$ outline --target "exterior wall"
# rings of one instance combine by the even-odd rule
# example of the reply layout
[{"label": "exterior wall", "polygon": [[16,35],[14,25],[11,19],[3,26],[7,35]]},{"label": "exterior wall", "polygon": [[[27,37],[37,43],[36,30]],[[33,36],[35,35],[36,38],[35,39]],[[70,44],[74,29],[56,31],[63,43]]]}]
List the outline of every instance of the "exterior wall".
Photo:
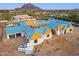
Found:
[{"label": "exterior wall", "polygon": [[44,34],[44,39],[48,39],[52,38],[52,33],[49,33],[49,37],[48,38],[46,34]]},{"label": "exterior wall", "polygon": [[70,33],[69,29],[65,29],[64,31],[64,29],[60,31],[56,31],[56,33],[57,35],[64,34]]},{"label": "exterior wall", "polygon": [[34,40],[29,40],[29,43],[26,44],[29,46],[33,46],[39,44],[44,41],[44,40],[43,36],[44,38],[43,34],[42,37],[37,39],[38,40],[37,43],[34,43]]},{"label": "exterior wall", "polygon": [[[44,39],[50,39],[52,37],[52,33],[51,29],[47,29],[49,30],[46,30],[44,35]],[[49,37],[46,36],[49,35]]]},{"label": "exterior wall", "polygon": [[[14,34],[6,34],[7,38],[7,40],[11,38],[9,36]],[[19,33],[14,33],[16,39],[17,36],[15,35]],[[24,35],[22,32],[21,34],[22,38]]]},{"label": "exterior wall", "polygon": [[68,30],[67,28],[67,33],[69,33],[73,32],[73,28],[71,32],[70,29],[70,27]]},{"label": "exterior wall", "polygon": [[49,33],[49,37],[48,38],[46,34],[42,35],[43,36],[37,39],[38,40],[37,43],[34,43],[34,40],[30,40],[28,44],[29,46],[33,46],[39,44],[45,40],[48,39],[52,38],[52,33]]},{"label": "exterior wall", "polygon": [[8,34],[7,36],[7,40],[10,39]]},{"label": "exterior wall", "polygon": [[[62,27],[58,27],[56,33],[57,35],[70,33],[74,30],[73,29],[72,24],[69,28],[67,27],[66,27],[62,29]],[[72,31],[69,30],[72,29]]]},{"label": "exterior wall", "polygon": [[56,34],[59,35],[62,33],[60,31],[56,31]]},{"label": "exterior wall", "polygon": [[[41,34],[36,32],[32,37],[32,40],[29,41],[31,42],[27,43],[31,46],[37,45],[38,44],[42,42],[46,39],[48,39],[52,38],[52,33],[50,29],[49,29],[45,31],[45,34]],[[37,43],[34,43],[34,40],[37,40]],[[49,35],[49,37],[46,36]]]},{"label": "exterior wall", "polygon": [[[8,36],[7,34],[7,40],[11,39],[10,38],[10,35],[14,35],[13,34],[9,34]],[[14,34],[15,36],[16,39],[16,34]]]},{"label": "exterior wall", "polygon": [[24,35],[22,32],[21,34],[22,38]]},{"label": "exterior wall", "polygon": [[13,24],[8,24],[5,26],[13,26]]},{"label": "exterior wall", "polygon": [[39,41],[36,43],[33,44],[35,45],[39,44],[45,40],[44,37],[44,35],[41,36],[43,37],[36,39]]},{"label": "exterior wall", "polygon": [[[67,28],[63,30],[65,31],[66,29],[66,33],[70,33],[73,32],[73,26],[72,25]],[[72,31],[69,30],[72,29]]]},{"label": "exterior wall", "polygon": [[[12,19],[14,20],[21,20],[19,19],[28,20],[37,20],[31,16],[27,15],[15,15],[17,16],[13,16]],[[13,18],[14,18],[15,19],[13,19]]]},{"label": "exterior wall", "polygon": [[64,30],[61,30],[61,34],[64,34]]},{"label": "exterior wall", "polygon": [[66,25],[63,29],[63,25],[58,25],[57,30],[56,28],[56,33],[57,35],[64,34],[65,34],[65,29],[67,34],[68,33],[73,32],[68,30],[72,29],[73,31],[73,26],[71,25],[70,24],[68,28]]},{"label": "exterior wall", "polygon": [[58,27],[56,29],[56,33],[57,35],[64,34],[64,29],[61,29],[64,27],[62,25],[58,25]]},{"label": "exterior wall", "polygon": [[32,36],[32,40],[37,40],[37,39],[42,37],[43,36],[39,33],[37,32]]}]

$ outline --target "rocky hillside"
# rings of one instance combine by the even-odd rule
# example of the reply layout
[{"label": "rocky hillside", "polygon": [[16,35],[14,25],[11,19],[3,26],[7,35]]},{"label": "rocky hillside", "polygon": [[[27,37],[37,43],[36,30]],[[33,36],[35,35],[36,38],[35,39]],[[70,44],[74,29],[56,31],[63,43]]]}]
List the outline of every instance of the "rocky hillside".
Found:
[{"label": "rocky hillside", "polygon": [[23,9],[30,10],[42,10],[38,7],[37,7],[30,3],[26,3],[28,4],[24,4],[21,8]]}]

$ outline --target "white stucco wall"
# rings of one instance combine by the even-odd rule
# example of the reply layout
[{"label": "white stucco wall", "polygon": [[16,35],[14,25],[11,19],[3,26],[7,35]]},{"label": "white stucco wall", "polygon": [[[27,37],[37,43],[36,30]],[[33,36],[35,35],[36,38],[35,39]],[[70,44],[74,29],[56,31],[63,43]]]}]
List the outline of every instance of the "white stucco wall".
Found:
[{"label": "white stucco wall", "polygon": [[29,43],[26,44],[29,46],[33,46],[39,44],[45,40],[45,39],[49,39],[52,38],[52,33],[50,33],[48,38],[47,35],[43,34],[45,35],[42,35],[42,37],[37,39],[38,40],[37,43],[34,43],[34,40],[30,40]]},{"label": "white stucco wall", "polygon": [[48,38],[46,34],[44,34],[44,39],[48,39],[52,38],[52,33],[50,33]]},{"label": "white stucco wall", "polygon": [[60,34],[64,34],[64,30],[62,30],[61,29]]},{"label": "white stucco wall", "polygon": [[24,33],[21,33],[22,38],[24,35]]},{"label": "white stucco wall", "polygon": [[56,31],[56,34],[59,35],[62,33],[60,31]]},{"label": "white stucco wall", "polygon": [[8,34],[7,36],[7,40],[10,39]]},{"label": "white stucco wall", "polygon": [[67,29],[67,33],[69,33],[73,32],[73,28],[71,32],[70,29]]},{"label": "white stucco wall", "polygon": [[44,41],[44,36],[42,34],[42,37],[37,39],[37,43],[34,43],[34,40],[29,40],[29,43],[26,44],[29,46],[33,46],[39,44]]},{"label": "white stucco wall", "polygon": [[[14,34],[16,39],[17,36],[15,35],[19,33],[14,33],[12,34],[8,34],[6,35],[8,40],[9,39],[10,39],[9,35],[13,35]],[[23,38],[24,35],[22,31],[21,35]]]}]

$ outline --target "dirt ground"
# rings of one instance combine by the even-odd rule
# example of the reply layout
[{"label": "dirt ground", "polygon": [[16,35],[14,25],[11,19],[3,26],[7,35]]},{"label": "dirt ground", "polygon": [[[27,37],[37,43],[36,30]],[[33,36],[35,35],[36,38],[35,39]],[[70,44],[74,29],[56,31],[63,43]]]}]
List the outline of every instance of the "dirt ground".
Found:
[{"label": "dirt ground", "polygon": [[[36,46],[35,47],[35,51],[34,55],[37,56],[73,56],[71,55],[75,56],[79,55],[79,27],[74,27],[74,31],[71,33],[65,35],[55,36],[51,39],[50,40],[46,40],[40,44]],[[4,40],[1,42],[0,43],[0,56],[26,56],[24,53],[20,52],[17,51],[18,45],[24,43],[25,42],[23,38],[22,37],[18,37],[15,39],[16,38],[12,39],[9,40],[5,39],[6,38],[4,34],[2,39]]]},{"label": "dirt ground", "polygon": [[[0,30],[0,56],[26,56],[24,53],[20,52],[19,53],[17,49],[20,44],[25,43],[26,43],[23,37],[21,37],[13,38],[8,40],[7,41],[6,36],[3,30],[2,29],[1,27]],[[27,54],[27,56],[28,56],[28,55]]]},{"label": "dirt ground", "polygon": [[17,37],[19,38],[9,40],[5,40],[2,42],[0,42],[0,55],[3,56],[19,56],[24,55],[24,53],[18,52],[17,49],[20,43],[21,45],[23,42],[24,41],[22,37]]},{"label": "dirt ground", "polygon": [[3,36],[2,28],[0,28],[0,41],[1,43],[3,37],[2,34]]},{"label": "dirt ground", "polygon": [[61,35],[49,40],[46,40],[42,43],[36,46],[35,47],[36,51],[35,49],[35,55],[38,56],[79,56],[79,27],[74,27],[74,31],[71,33],[65,35]]}]

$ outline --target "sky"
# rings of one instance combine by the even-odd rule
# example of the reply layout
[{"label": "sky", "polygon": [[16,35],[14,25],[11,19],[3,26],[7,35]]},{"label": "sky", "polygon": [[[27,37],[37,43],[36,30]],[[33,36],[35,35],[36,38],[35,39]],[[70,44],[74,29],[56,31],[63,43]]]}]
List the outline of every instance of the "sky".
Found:
[{"label": "sky", "polygon": [[[51,10],[49,9],[53,10],[66,9],[75,9],[75,8],[79,9],[79,3],[34,3],[32,4],[43,9],[44,9]],[[22,3],[0,3],[0,9],[13,9],[19,7],[20,7],[24,4]]]}]

